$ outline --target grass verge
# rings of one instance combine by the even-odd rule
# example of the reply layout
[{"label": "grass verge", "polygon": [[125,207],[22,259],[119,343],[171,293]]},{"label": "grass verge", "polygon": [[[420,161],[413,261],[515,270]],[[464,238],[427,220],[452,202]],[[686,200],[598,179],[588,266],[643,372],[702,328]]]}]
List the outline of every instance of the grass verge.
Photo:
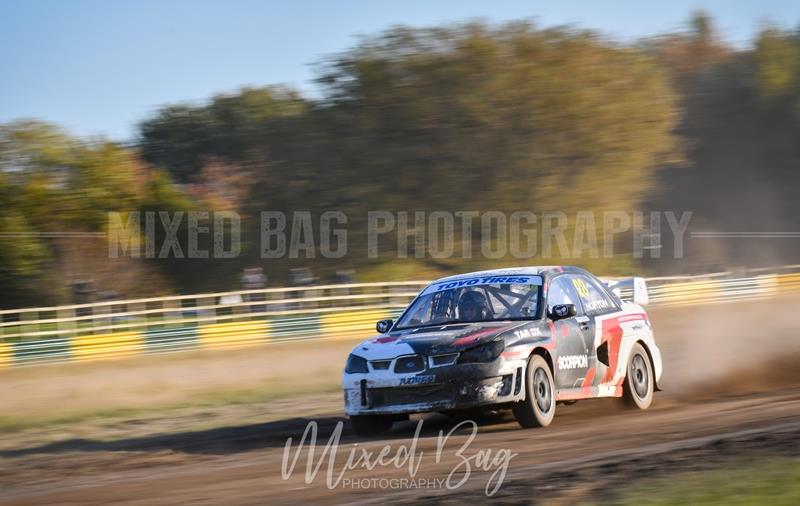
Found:
[{"label": "grass verge", "polygon": [[760,460],[740,465],[727,465],[720,469],[702,472],[697,471],[675,474],[636,482],[613,499],[611,503],[660,506],[689,504],[697,506],[714,505],[739,506],[768,504],[772,506],[781,505],[800,505],[800,458],[777,458],[769,460]]}]

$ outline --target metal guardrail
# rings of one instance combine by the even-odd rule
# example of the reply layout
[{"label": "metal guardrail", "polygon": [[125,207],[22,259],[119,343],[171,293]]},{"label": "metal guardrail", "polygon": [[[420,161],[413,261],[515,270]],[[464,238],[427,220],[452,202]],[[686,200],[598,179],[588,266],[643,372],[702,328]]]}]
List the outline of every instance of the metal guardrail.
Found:
[{"label": "metal guardrail", "polygon": [[675,305],[701,303],[716,303],[770,297],[791,291],[800,290],[800,265],[788,265],[779,267],[761,268],[722,272],[704,275],[657,277],[647,278],[648,292],[651,304],[666,305]]},{"label": "metal guardrail", "polygon": [[[397,316],[428,282],[424,281],[346,284],[263,289],[103,302],[98,303],[0,311],[0,367],[78,360],[89,360],[202,348],[240,347],[262,343],[321,338],[359,338],[374,333],[375,320]],[[800,291],[800,265],[693,276],[647,277],[650,305],[705,304],[774,296],[788,291]]]},{"label": "metal guardrail", "polygon": [[5,310],[0,310],[0,342],[11,342],[22,339],[99,333],[239,321],[302,314],[319,314],[358,309],[381,309],[403,307],[428,283],[424,281],[343,284],[233,291],[180,296],[96,302],[98,303]]}]

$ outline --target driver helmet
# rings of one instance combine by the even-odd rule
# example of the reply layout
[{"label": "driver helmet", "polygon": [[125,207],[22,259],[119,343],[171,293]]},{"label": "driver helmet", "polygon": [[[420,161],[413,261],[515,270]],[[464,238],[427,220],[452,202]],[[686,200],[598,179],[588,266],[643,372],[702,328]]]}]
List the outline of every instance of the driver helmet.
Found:
[{"label": "driver helmet", "polygon": [[458,303],[460,321],[478,321],[487,319],[489,312],[489,308],[485,297],[481,292],[470,290],[462,294]]}]

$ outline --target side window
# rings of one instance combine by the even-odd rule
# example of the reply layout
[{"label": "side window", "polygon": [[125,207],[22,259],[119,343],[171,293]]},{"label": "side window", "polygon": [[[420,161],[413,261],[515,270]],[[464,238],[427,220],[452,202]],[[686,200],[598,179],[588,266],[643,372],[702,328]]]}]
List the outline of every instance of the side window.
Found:
[{"label": "side window", "polygon": [[572,284],[581,300],[588,315],[601,315],[613,311],[617,309],[616,303],[598,286],[596,281],[584,275],[571,276]]},{"label": "side window", "polygon": [[554,279],[550,284],[547,297],[547,308],[548,314],[552,312],[553,306],[563,304],[572,304],[576,306],[576,309],[579,315],[582,310],[576,293],[569,279],[565,275]]}]

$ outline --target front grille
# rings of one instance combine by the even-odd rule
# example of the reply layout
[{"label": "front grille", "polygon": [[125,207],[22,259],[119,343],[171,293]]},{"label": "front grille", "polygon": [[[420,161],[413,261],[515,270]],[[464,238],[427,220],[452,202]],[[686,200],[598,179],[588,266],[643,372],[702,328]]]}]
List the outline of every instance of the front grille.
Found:
[{"label": "front grille", "polygon": [[398,358],[394,370],[397,373],[409,373],[422,371],[424,368],[424,359],[418,355],[407,356]]},{"label": "front grille", "polygon": [[442,401],[449,401],[453,399],[453,395],[452,388],[447,385],[425,385],[427,386],[388,388],[378,388],[369,390],[369,395],[373,406],[388,406],[435,402]]},{"label": "front grille", "polygon": [[433,367],[437,367],[454,364],[458,358],[458,354],[457,353],[453,354],[448,354],[432,356],[431,359],[431,364]]},{"label": "front grille", "polygon": [[387,370],[392,362],[389,360],[383,360],[381,361],[374,361],[370,362],[374,370]]}]

